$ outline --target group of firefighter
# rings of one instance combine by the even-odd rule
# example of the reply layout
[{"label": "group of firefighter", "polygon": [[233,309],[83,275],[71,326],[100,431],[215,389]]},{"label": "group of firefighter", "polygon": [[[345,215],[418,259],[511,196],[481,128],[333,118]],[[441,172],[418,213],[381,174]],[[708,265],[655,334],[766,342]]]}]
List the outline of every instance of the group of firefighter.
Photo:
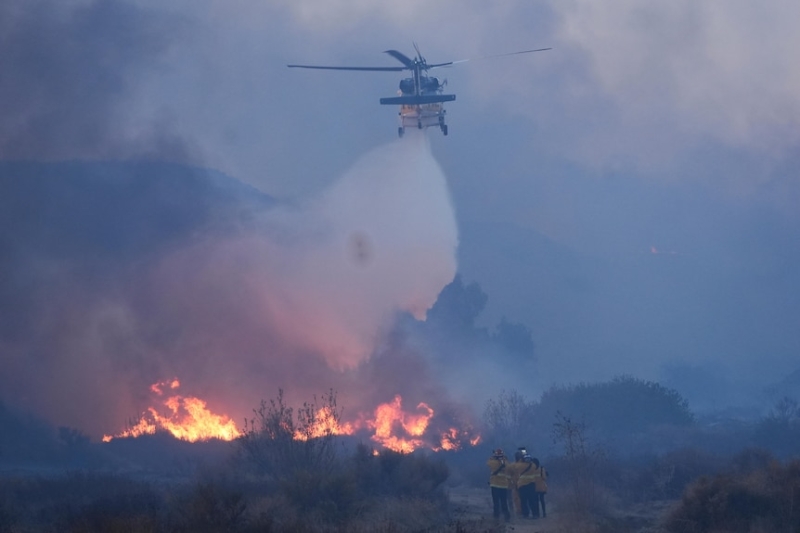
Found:
[{"label": "group of firefighter", "polygon": [[489,482],[492,497],[494,518],[499,519],[501,512],[506,521],[510,521],[509,500],[511,500],[516,512],[524,517],[533,519],[546,516],[545,497],[547,490],[547,472],[538,459],[531,456],[524,447],[519,447],[515,453],[513,462],[508,461],[502,449],[495,449],[487,464],[491,472]]}]

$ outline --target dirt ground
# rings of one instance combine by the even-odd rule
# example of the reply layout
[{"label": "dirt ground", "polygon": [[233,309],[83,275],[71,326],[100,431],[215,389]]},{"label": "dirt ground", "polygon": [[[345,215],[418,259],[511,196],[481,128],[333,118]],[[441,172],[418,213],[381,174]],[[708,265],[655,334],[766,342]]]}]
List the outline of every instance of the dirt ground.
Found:
[{"label": "dirt ground", "polygon": [[561,533],[565,531],[559,522],[556,510],[552,509],[548,501],[548,514],[547,518],[527,519],[512,515],[510,523],[504,523],[501,516],[500,522],[495,521],[492,515],[492,503],[490,491],[488,487],[484,489],[459,487],[451,489],[449,493],[454,517],[460,522],[475,524],[479,531],[503,531],[521,533]]},{"label": "dirt ground", "polygon": [[[449,490],[449,494],[454,518],[465,526],[465,530],[492,533],[506,532],[525,533],[572,533],[598,531],[597,524],[575,523],[572,517],[562,515],[552,501],[547,502],[547,517],[533,520],[512,515],[511,522],[505,523],[502,518],[499,522],[492,517],[492,503],[489,488],[456,487]],[[614,513],[626,531],[636,531],[640,533],[659,533],[663,531],[660,527],[661,520],[677,502],[670,501],[656,501],[632,506]]]}]

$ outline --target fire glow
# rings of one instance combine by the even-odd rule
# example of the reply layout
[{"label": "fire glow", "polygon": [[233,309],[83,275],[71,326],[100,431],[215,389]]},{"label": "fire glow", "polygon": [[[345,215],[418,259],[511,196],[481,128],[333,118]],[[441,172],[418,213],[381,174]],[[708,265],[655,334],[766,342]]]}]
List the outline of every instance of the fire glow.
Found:
[{"label": "fire glow", "polygon": [[[440,433],[430,430],[430,425],[436,412],[426,403],[421,402],[417,405],[416,412],[403,411],[401,395],[396,395],[392,402],[380,404],[371,416],[363,413],[353,422],[338,423],[335,416],[325,408],[320,409],[316,418],[317,422],[309,434],[318,437],[329,434],[340,435],[353,435],[362,431],[372,432],[371,440],[383,448],[402,453],[409,453],[420,448],[426,448],[436,451],[455,451],[467,444],[473,446],[480,442],[480,435],[470,435],[470,431],[452,427]],[[294,438],[306,438],[297,434]]]},{"label": "fire glow", "polygon": [[[116,435],[103,435],[103,442],[110,442],[113,438],[134,437],[155,434],[158,430],[168,431],[176,438],[192,442],[212,439],[233,440],[241,434],[233,421],[225,415],[218,415],[209,411],[205,401],[195,397],[186,397],[174,394],[165,399],[162,403],[169,411],[167,415],[161,415],[155,408],[151,407],[144,413],[136,424]],[[173,391],[180,387],[180,382],[176,379],[169,381],[160,382],[152,385],[150,389],[156,396],[164,396],[164,388],[168,388]]]},{"label": "fire glow", "polygon": [[[362,432],[371,434],[370,439],[382,448],[408,454],[423,447],[435,451],[456,451],[467,445],[474,446],[480,442],[480,436],[472,434],[471,430],[451,427],[443,431],[435,431],[430,427],[436,412],[427,404],[421,401],[414,412],[404,411],[401,396],[397,394],[391,402],[381,404],[371,413],[362,413],[353,421],[342,421],[327,407],[321,408],[316,414],[314,424],[306,432],[297,431],[294,435],[295,440],[303,440],[331,435],[355,435]],[[161,402],[169,413],[163,415],[154,407],[149,407],[136,424],[116,435],[105,435],[102,440],[108,442],[115,438],[135,437],[154,434],[159,431],[166,431],[172,434],[175,438],[192,442],[211,439],[233,440],[242,435],[233,422],[227,415],[218,415],[209,411],[204,400],[194,397],[188,397],[172,394]],[[151,391],[158,397],[164,396],[165,389],[173,391],[181,386],[177,379],[152,384]]]}]

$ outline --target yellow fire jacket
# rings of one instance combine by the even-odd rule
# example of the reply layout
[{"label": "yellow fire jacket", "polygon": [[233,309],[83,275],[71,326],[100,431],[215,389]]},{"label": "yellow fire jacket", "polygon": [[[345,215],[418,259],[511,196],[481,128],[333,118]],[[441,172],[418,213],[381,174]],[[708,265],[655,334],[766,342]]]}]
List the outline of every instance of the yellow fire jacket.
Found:
[{"label": "yellow fire jacket", "polygon": [[509,488],[509,473],[508,469],[510,465],[506,462],[505,458],[499,459],[492,457],[486,462],[490,470],[490,478],[489,483],[491,487],[504,488]]},{"label": "yellow fire jacket", "polygon": [[540,474],[538,469],[533,463],[522,461],[518,461],[510,465],[513,478],[515,481],[517,487],[522,487],[536,482]]}]

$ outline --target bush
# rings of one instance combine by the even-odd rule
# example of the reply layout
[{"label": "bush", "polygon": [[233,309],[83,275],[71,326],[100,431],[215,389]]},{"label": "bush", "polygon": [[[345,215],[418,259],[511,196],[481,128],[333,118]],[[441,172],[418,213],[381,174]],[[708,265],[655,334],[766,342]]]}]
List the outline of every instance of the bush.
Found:
[{"label": "bush", "polygon": [[220,480],[201,480],[188,490],[178,496],[171,507],[177,515],[176,531],[199,532],[236,531],[244,522],[244,516],[247,506],[242,491],[227,486]]},{"label": "bush", "polygon": [[642,448],[664,443],[663,435],[681,435],[694,425],[695,420],[686,400],[677,392],[654,382],[637,379],[630,376],[618,376],[606,382],[551,387],[543,393],[539,401],[530,401],[516,390],[504,391],[498,396],[487,401],[483,414],[485,438],[492,442],[510,442],[517,446],[523,443],[538,443],[535,447],[540,455],[546,455],[555,451],[541,437],[549,431],[550,424],[561,413],[574,420],[589,420],[592,426],[585,428],[585,433],[592,436],[598,442],[603,441],[609,450],[616,446],[621,450],[641,452]]},{"label": "bush", "polygon": [[108,531],[156,531],[162,506],[162,496],[146,483],[109,475],[71,473],[57,478],[39,478],[29,477],[4,480],[2,488],[9,499],[14,502],[18,512],[16,517],[19,524],[33,524],[35,530],[49,530],[73,532]]},{"label": "bush", "polygon": [[554,442],[563,448],[563,454],[558,462],[562,467],[561,475],[566,482],[562,501],[565,509],[577,516],[585,516],[601,511],[604,505],[600,482],[600,469],[606,458],[604,451],[594,446],[587,440],[584,423],[574,421],[561,413],[557,413],[556,420],[553,424],[552,435]]},{"label": "bush", "polygon": [[688,488],[684,494],[679,507],[671,514],[666,523],[667,531],[678,533],[711,533],[721,531],[732,533],[746,533],[760,531],[774,533],[796,533],[800,528],[800,461],[795,461],[785,466],[773,462],[769,467],[742,474],[723,474],[713,478],[703,477]]},{"label": "bush", "polygon": [[762,448],[746,448],[731,458],[730,465],[733,474],[746,475],[756,471],[765,469],[777,460],[770,451]]},{"label": "bush", "polygon": [[562,387],[552,387],[544,392],[539,403],[534,409],[535,418],[541,420],[552,420],[559,411],[568,416],[592,421],[592,429],[608,434],[618,434],[627,435],[641,432],[649,428],[663,425],[686,426],[694,423],[694,417],[689,409],[687,400],[681,397],[679,393],[654,382],[637,379],[630,376],[618,376],[608,382],[588,384],[584,383]]},{"label": "bush", "polygon": [[437,493],[440,487],[447,479],[449,475],[449,469],[443,459],[434,459],[423,453],[405,454],[388,450],[382,450],[376,457],[367,446],[359,445],[354,458],[359,489],[364,497],[373,494],[406,497],[429,497]]},{"label": "bush", "polygon": [[640,502],[671,499],[679,499],[688,485],[702,476],[714,475],[722,469],[722,463],[716,456],[692,447],[673,451],[653,459],[648,463],[637,469],[626,491],[631,501]]}]

